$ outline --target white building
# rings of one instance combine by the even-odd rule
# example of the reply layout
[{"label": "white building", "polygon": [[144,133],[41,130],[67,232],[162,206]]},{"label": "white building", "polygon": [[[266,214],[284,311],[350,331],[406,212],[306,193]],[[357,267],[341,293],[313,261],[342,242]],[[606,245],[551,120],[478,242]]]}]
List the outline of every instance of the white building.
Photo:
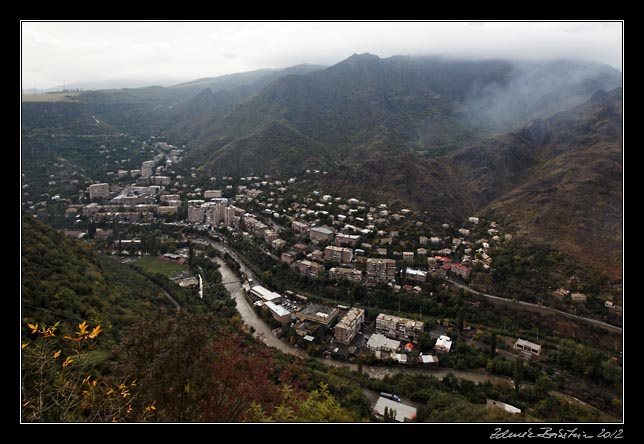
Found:
[{"label": "white building", "polygon": [[271,291],[262,286],[256,285],[251,288],[251,294],[259,298],[265,302],[271,302],[275,303],[281,301],[281,295],[277,293]]},{"label": "white building", "polygon": [[534,355],[539,356],[541,351],[541,345],[525,340],[518,338],[515,344],[514,344],[513,348],[528,352]]},{"label": "white building", "polygon": [[373,333],[370,337],[367,343],[367,348],[375,352],[376,351],[393,352],[397,351],[400,346],[400,341],[388,338],[380,333]]},{"label": "white building", "polygon": [[109,184],[105,183],[101,183],[97,184],[90,184],[89,189],[90,200],[97,198],[105,198],[109,196]]},{"label": "white building", "polygon": [[436,342],[435,346],[435,350],[438,352],[443,353],[449,353],[452,345],[452,339],[445,335],[441,335]]}]

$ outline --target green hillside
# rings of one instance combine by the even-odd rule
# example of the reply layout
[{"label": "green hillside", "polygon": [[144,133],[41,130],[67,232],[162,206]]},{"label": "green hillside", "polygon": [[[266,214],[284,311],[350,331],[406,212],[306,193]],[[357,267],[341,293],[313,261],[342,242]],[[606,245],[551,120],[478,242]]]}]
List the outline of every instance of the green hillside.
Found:
[{"label": "green hillside", "polygon": [[22,219],[22,250],[21,254],[22,268],[21,280],[22,298],[22,317],[24,322],[38,322],[50,325],[58,321],[74,323],[84,320],[94,325],[101,324],[112,339],[116,340],[124,329],[139,319],[151,316],[159,306],[172,307],[158,287],[128,266],[120,263],[116,259],[96,255],[88,244],[68,238],[63,233],[44,224],[33,217],[25,215]]}]

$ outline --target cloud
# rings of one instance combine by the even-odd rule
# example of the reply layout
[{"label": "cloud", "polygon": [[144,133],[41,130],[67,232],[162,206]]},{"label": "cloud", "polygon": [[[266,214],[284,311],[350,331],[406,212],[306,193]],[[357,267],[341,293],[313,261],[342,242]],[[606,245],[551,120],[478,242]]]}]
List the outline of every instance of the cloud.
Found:
[{"label": "cloud", "polygon": [[622,23],[614,22],[355,22],[22,22],[22,87],[49,87],[60,84],[114,78],[138,80],[188,80],[262,68],[284,67],[302,63],[331,65],[355,53],[369,52],[385,57],[401,54],[432,54],[474,58],[544,59],[575,57],[597,61],[622,69]]}]

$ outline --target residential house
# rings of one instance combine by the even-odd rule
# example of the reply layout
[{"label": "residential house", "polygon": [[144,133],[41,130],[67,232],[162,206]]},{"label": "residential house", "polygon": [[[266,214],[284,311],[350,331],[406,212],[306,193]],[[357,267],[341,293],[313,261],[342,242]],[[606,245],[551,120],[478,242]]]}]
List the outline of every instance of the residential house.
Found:
[{"label": "residential house", "polygon": [[437,353],[449,353],[451,349],[452,343],[452,341],[450,337],[445,335],[441,335],[437,340],[434,348]]},{"label": "residential house", "polygon": [[414,259],[414,252],[405,251],[402,253],[403,259],[403,261],[413,263]]},{"label": "residential house", "polygon": [[527,352],[528,352],[534,355],[539,356],[541,352],[541,345],[525,340],[518,338],[513,347],[513,348]]},{"label": "residential house", "polygon": [[292,264],[294,261],[296,256],[294,252],[283,252],[280,258],[281,262],[288,264]]},{"label": "residential house", "polygon": [[571,296],[573,302],[580,303],[584,303],[587,301],[587,297],[585,294],[581,293],[572,293]]},{"label": "residential house", "polygon": [[468,267],[460,263],[453,263],[455,264],[451,264],[451,268],[450,269],[451,273],[460,277],[463,279],[467,279],[470,277],[471,269]]}]

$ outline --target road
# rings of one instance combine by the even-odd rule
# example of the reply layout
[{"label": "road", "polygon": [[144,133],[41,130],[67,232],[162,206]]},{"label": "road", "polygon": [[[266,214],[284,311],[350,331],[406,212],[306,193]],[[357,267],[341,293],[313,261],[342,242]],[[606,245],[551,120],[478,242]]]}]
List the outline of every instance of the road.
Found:
[{"label": "road", "polygon": [[[302,359],[314,359],[329,366],[342,368],[343,367],[357,372],[357,365],[330,359],[315,358],[311,357],[304,351],[278,339],[269,328],[255,312],[245,297],[239,276],[220,258],[214,259],[221,265],[220,270],[225,287],[236,301],[237,308],[240,313],[245,324],[254,328],[254,336],[269,346],[276,348],[285,353],[296,356]],[[363,365],[363,373],[373,378],[382,379],[386,376],[394,376],[402,374],[421,374],[434,377],[441,380],[451,373],[457,378],[479,383],[489,381],[493,384],[502,384],[513,388],[513,384],[508,377],[494,375],[484,371],[468,370],[458,370],[450,368],[420,367],[411,367],[396,365],[389,367]],[[241,266],[241,271],[247,273],[248,277],[256,278],[253,272],[241,262],[236,254],[226,245],[203,237],[203,240],[218,250],[226,252],[236,260]],[[584,405],[591,406],[570,394],[554,391],[555,395]],[[478,294],[481,293],[466,286],[452,281],[453,284]],[[506,303],[514,302],[493,295],[481,294],[484,296],[499,299]],[[532,305],[529,309],[543,309],[548,307],[535,306],[524,302],[521,306]],[[370,400],[376,392],[366,394]],[[509,354],[508,359],[517,357]],[[500,354],[505,354],[503,350],[499,350]],[[598,407],[592,407],[600,411]],[[587,319],[576,316],[584,320]]]},{"label": "road", "polygon": [[[357,372],[357,364],[338,361],[331,359],[312,358],[303,350],[295,347],[277,338],[266,324],[255,312],[245,297],[239,276],[229,267],[223,259],[216,257],[216,261],[220,266],[220,272],[226,289],[236,301],[237,308],[243,320],[248,327],[252,326],[254,330],[254,336],[269,346],[276,348],[285,353],[304,359],[311,358],[330,366],[347,368]],[[479,371],[464,371],[451,369],[424,367],[410,367],[396,366],[388,367],[363,365],[363,372],[372,378],[383,379],[386,375],[393,376],[404,373],[421,373],[441,380],[450,373],[454,374],[457,378],[466,379],[478,383],[489,381],[493,383],[499,383],[509,384],[508,378],[493,375]],[[229,247],[223,244],[209,240],[210,245],[219,250],[227,253],[240,263],[242,272],[247,272],[247,276],[256,279],[254,273],[243,264]]]},{"label": "road", "polygon": [[446,281],[456,287],[487,298],[495,302],[500,303],[516,305],[522,308],[543,313],[549,312],[573,319],[579,320],[587,323],[592,324],[617,333],[622,333],[622,328],[595,319],[579,316],[549,307],[522,301],[517,301],[477,291],[463,284],[459,283],[447,278],[442,278]]}]

